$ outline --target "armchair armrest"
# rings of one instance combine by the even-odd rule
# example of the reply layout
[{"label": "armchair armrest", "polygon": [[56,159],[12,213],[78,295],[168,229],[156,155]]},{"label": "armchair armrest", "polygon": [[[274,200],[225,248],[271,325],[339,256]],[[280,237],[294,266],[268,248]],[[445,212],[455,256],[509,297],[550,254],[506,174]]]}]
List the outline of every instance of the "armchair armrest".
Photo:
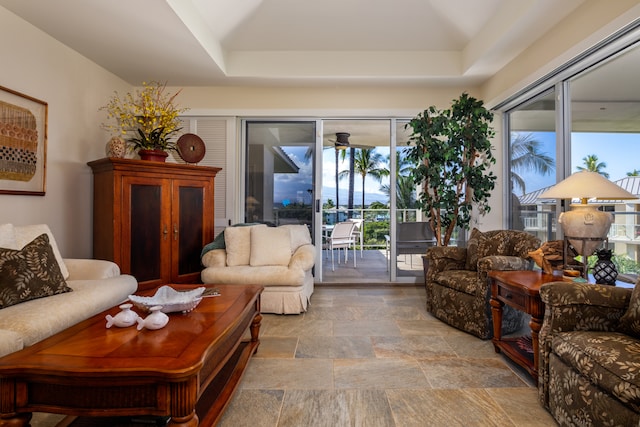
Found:
[{"label": "armchair armrest", "polygon": [[452,247],[434,246],[427,249],[426,254],[429,263],[429,267],[427,271],[427,279],[432,280],[436,274],[446,270],[460,270],[465,268],[467,253],[467,249],[462,247]]},{"label": "armchair armrest", "polygon": [[487,272],[491,270],[500,270],[504,271],[521,270],[531,270],[531,263],[529,260],[516,256],[492,255],[478,259],[478,271],[482,271]]},{"label": "armchair armrest", "polygon": [[210,250],[203,255],[201,259],[201,262],[204,267],[218,267],[218,268],[226,266],[226,249],[214,249]]},{"label": "armchair armrest", "polygon": [[292,255],[291,259],[289,263],[289,269],[294,267],[302,269],[304,271],[310,270],[314,266],[315,262],[315,254],[316,256],[315,246],[311,244],[306,244],[299,247]]},{"label": "armchair armrest", "polygon": [[601,285],[560,281],[543,284],[540,289],[540,296],[546,307],[544,321],[549,333],[554,334],[558,332],[576,330],[613,331],[617,326],[620,318],[628,307],[632,289]]},{"label": "armchair armrest", "polygon": [[561,332],[577,330],[612,331],[616,330],[620,317],[626,312],[633,289],[581,283],[559,281],[542,285],[540,289],[540,296],[545,305],[545,313],[542,327],[539,333],[538,393],[540,402],[544,407],[548,408],[549,394],[549,357],[554,336]]},{"label": "armchair armrest", "polygon": [[114,277],[121,275],[121,271],[119,267],[116,263],[107,260],[87,259],[79,259],[65,258],[64,262],[69,272],[69,276],[67,280],[91,280],[104,279]]},{"label": "armchair armrest", "polygon": [[522,270],[529,270],[532,268],[531,261],[518,256],[496,255],[491,255],[479,259],[477,266],[479,280],[488,285],[487,279],[488,277],[488,271],[495,270],[507,271]]}]

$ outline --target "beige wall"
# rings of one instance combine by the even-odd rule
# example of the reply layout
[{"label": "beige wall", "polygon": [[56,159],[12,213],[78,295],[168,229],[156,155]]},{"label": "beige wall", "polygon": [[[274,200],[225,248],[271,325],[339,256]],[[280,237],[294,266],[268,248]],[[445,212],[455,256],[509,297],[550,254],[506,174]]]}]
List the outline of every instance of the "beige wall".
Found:
[{"label": "beige wall", "polygon": [[48,223],[52,230],[64,257],[89,257],[92,252],[92,183],[90,169],[85,162],[104,156],[104,148],[109,135],[99,128],[103,115],[96,110],[108,99],[113,90],[129,90],[129,85],[4,9],[0,7],[0,85],[41,100],[48,103],[48,143],[46,173],[46,196],[0,195],[0,223],[28,224],[35,223]]},{"label": "beige wall", "polygon": [[640,2],[636,0],[616,0],[612,1],[596,0],[586,0],[584,4],[550,31],[540,37],[538,41],[492,77],[482,88],[481,95],[489,105],[495,105],[566,63],[570,60],[613,34],[617,31],[640,18]]},{"label": "beige wall", "polygon": [[[105,114],[96,110],[108,100],[114,90],[126,92],[131,89],[125,82],[0,7],[0,50],[2,54],[1,85],[45,101],[49,104],[47,176],[47,188],[45,197],[0,195],[0,223],[11,222],[16,224],[49,223],[65,257],[91,257],[92,201],[91,174],[86,162],[104,156],[104,147],[109,135],[99,128]],[[586,0],[584,7],[490,80],[482,89],[457,87],[435,88],[326,87],[320,88],[185,87],[179,99],[182,106],[191,108],[191,114],[207,114],[225,116],[290,116],[325,117],[412,116],[429,105],[446,106],[463,91],[490,101],[498,101],[546,73],[639,15],[637,0]],[[502,186],[500,182],[493,198],[491,214],[479,220],[482,229],[502,227]],[[502,149],[497,143],[495,153],[499,161],[495,169],[500,181],[502,175]],[[494,125],[499,135],[500,129],[498,119]]]},{"label": "beige wall", "polygon": [[290,115],[319,116],[329,114],[337,114],[341,117],[359,115],[378,116],[382,114],[389,116],[404,116],[408,114],[412,116],[430,105],[447,106],[464,91],[478,97],[478,88],[459,87],[439,88],[406,87],[401,88],[367,87],[332,87],[312,88],[290,87],[257,88],[249,87],[184,87],[180,96],[180,102],[192,108],[193,112],[202,112],[232,115]]}]

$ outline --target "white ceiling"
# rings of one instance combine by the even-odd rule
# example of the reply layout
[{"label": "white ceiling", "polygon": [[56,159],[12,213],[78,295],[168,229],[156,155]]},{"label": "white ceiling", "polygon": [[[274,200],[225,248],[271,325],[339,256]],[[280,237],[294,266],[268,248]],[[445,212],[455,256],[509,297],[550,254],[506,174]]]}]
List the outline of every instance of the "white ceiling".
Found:
[{"label": "white ceiling", "polygon": [[105,0],[0,0],[0,5],[14,13],[133,85],[155,79],[177,86],[250,85],[389,85],[428,84],[477,85],[500,69],[581,4],[583,0],[354,0]]}]

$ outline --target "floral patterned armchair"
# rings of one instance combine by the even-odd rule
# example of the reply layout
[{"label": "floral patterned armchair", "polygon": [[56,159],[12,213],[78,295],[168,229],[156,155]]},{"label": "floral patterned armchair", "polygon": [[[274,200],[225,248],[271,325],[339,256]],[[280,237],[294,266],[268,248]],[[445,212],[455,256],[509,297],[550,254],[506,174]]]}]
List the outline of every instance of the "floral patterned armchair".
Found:
[{"label": "floral patterned armchair", "polygon": [[[423,258],[425,263],[425,282],[427,298],[426,309],[437,318],[457,328],[477,336],[482,339],[490,339],[493,334],[490,304],[490,286],[487,279],[487,272],[491,270],[523,270],[532,268],[532,262],[527,259],[527,253],[540,247],[540,240],[529,233],[513,230],[498,230],[482,232],[474,228],[467,243],[467,247],[430,247]],[[510,307],[504,306],[502,331],[506,334],[516,331],[522,326],[524,314]]]},{"label": "floral patterned armchair", "polygon": [[568,282],[554,282],[541,286],[540,294],[546,308],[542,328],[539,335],[539,360],[538,385],[539,399],[561,426],[639,426],[640,420],[640,281],[633,291],[629,288]]}]

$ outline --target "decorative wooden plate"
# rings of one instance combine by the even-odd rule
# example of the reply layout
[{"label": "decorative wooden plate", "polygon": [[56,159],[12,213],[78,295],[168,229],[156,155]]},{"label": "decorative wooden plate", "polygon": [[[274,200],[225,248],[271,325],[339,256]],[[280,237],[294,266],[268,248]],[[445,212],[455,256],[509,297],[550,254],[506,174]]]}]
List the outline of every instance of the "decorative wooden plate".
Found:
[{"label": "decorative wooden plate", "polygon": [[179,154],[184,161],[188,163],[196,163],[202,160],[205,156],[206,148],[202,139],[197,135],[190,133],[186,133],[179,137],[176,143]]}]

